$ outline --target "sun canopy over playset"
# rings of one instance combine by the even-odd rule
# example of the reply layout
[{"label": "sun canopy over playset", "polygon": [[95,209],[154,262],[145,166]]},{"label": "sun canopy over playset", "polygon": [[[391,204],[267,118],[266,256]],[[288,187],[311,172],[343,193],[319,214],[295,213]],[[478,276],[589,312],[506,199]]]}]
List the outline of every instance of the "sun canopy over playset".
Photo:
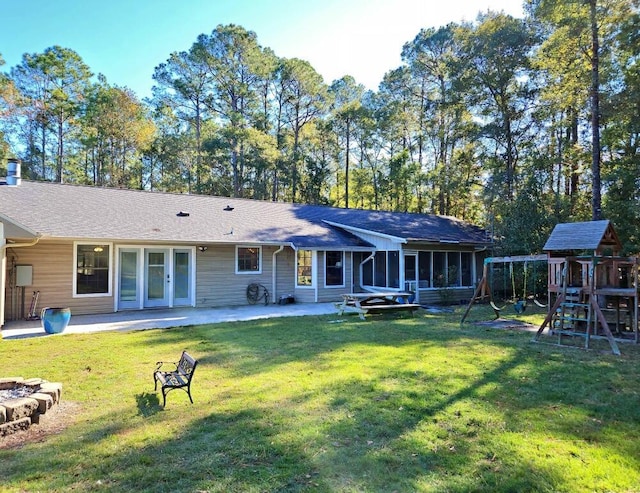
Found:
[{"label": "sun canopy over playset", "polygon": [[[608,220],[557,224],[544,246],[545,254],[508,257],[490,257],[485,259],[482,278],[462,318],[464,322],[472,306],[479,301],[489,301],[497,319],[510,303],[517,314],[523,313],[529,303],[549,307],[546,317],[534,336],[534,341],[542,341],[546,329],[561,345],[567,337],[584,339],[584,348],[589,348],[591,339],[607,339],[614,354],[620,354],[618,342],[639,342],[638,321],[638,292],[639,264],[638,257],[619,256],[622,246],[612,224]],[[545,263],[547,268],[546,295],[544,302],[537,290],[537,280],[528,281],[538,268],[544,269]],[[512,293],[510,302],[498,307],[494,294],[500,291],[501,277],[503,298],[506,291],[505,287],[510,283]]]}]

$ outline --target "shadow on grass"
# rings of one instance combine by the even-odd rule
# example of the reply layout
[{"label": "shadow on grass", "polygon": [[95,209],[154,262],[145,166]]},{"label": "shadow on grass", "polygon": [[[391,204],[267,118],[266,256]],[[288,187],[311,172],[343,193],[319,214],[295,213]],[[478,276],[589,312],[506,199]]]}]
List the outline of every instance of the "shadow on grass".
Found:
[{"label": "shadow on grass", "polygon": [[[186,398],[161,413],[157,394],[137,393],[125,412],[105,414],[83,427],[81,441],[77,432],[61,434],[50,447],[30,447],[28,457],[10,456],[5,471],[9,487],[17,490],[90,490],[99,484],[112,491],[358,491],[535,491],[572,490],[563,467],[524,455],[523,445],[512,440],[513,435],[529,436],[529,416],[548,418],[543,435],[553,440],[583,444],[602,442],[602,451],[627,458],[629,463],[640,467],[640,457],[633,439],[614,440],[611,436],[616,425],[638,437],[637,387],[629,383],[639,379],[636,361],[533,345],[528,333],[458,327],[458,321],[443,317],[418,317],[414,320],[352,320],[333,324],[330,317],[306,317],[291,324],[276,320],[195,327],[148,332],[133,339],[133,344],[153,348],[153,357],[174,356],[185,348],[200,360],[192,407]],[[278,398],[297,377],[304,378],[310,367],[324,383],[290,392],[287,398]],[[290,363],[303,363],[301,371],[277,380],[265,374]],[[333,368],[358,357],[361,370],[342,374]],[[328,413],[309,416],[317,406]],[[620,379],[620,369],[627,371],[631,380]],[[563,464],[579,462],[580,457],[569,457]],[[60,473],[52,478],[42,472],[51,470]],[[393,360],[378,356],[392,351]],[[219,380],[226,380],[222,389],[215,386]],[[306,427],[298,422],[311,420]]]},{"label": "shadow on grass", "polygon": [[[445,491],[548,491],[564,484],[562,471],[546,468],[521,455],[516,448],[504,443],[491,443],[491,430],[500,417],[480,417],[467,403],[473,400],[492,402],[498,395],[482,395],[479,390],[503,381],[505,374],[524,363],[528,356],[518,353],[460,390],[450,392],[447,378],[438,378],[437,373],[420,375],[413,371],[392,370],[375,381],[354,380],[337,384],[326,392],[332,396],[331,405],[343,417],[324,430],[334,445],[328,467],[345,477],[356,476],[367,479],[359,484],[367,491],[416,491],[426,477],[441,477],[437,481]],[[392,382],[390,392],[384,385],[385,379]],[[403,476],[393,475],[396,470],[403,470]],[[369,471],[382,471],[382,474],[373,474]]]},{"label": "shadow on grass", "polygon": [[[418,315],[412,318],[402,318],[372,317],[363,322],[355,316],[342,316],[338,321],[336,316],[316,316],[296,317],[295,321],[279,319],[271,319],[248,322],[235,322],[198,326],[185,330],[177,329],[149,331],[151,342],[145,341],[140,344],[163,345],[173,347],[178,344],[192,352],[203,351],[199,358],[200,363],[234,367],[240,373],[260,373],[277,366],[296,361],[306,361],[317,356],[354,344],[378,344],[398,346],[419,342],[440,344],[446,341],[457,341],[461,333],[458,329],[456,319],[444,329],[439,325],[441,317]],[[505,344],[498,340],[492,343]]]},{"label": "shadow on grass", "polygon": [[155,393],[144,392],[135,396],[136,400],[138,412],[141,416],[148,417],[162,411],[159,400],[158,395]]},{"label": "shadow on grass", "polygon": [[[41,447],[30,451],[28,460],[11,461],[3,471],[5,486],[20,491],[92,491],[100,488],[117,492],[221,491],[230,492],[275,491],[302,491],[311,486],[311,480],[315,475],[313,467],[298,444],[278,441],[277,436],[286,431],[260,409],[249,409],[232,413],[213,413],[203,419],[189,420],[186,407],[170,412],[156,414],[139,427],[155,426],[160,427],[177,426],[168,439],[144,441],[133,446],[128,440],[136,430],[116,430],[109,424],[96,428],[79,444],[73,435],[66,434],[48,447]],[[103,416],[101,421],[112,422],[122,419],[117,413]],[[42,472],[55,471],[56,475]],[[319,484],[321,491],[328,491]]]}]

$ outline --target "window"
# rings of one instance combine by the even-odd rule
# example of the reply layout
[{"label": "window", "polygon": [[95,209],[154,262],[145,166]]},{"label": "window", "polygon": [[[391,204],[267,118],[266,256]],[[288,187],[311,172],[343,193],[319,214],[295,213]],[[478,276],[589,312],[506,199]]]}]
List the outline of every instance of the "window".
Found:
[{"label": "window", "polygon": [[431,271],[432,253],[430,252],[421,251],[418,255],[419,283],[420,288],[427,288],[432,287],[431,278]]},{"label": "window", "polygon": [[373,260],[369,260],[362,265],[362,285],[369,286],[373,285]]},{"label": "window", "polygon": [[261,247],[237,247],[236,252],[236,274],[251,273],[261,273]]},{"label": "window", "polygon": [[110,295],[110,284],[111,265],[110,244],[81,244],[77,243],[75,246],[75,261],[74,296],[89,296]]},{"label": "window", "polygon": [[385,251],[381,250],[376,252],[372,260],[362,264],[362,285],[369,286],[395,288],[400,288],[400,255],[399,251]]},{"label": "window", "polygon": [[313,281],[312,273],[313,271],[313,252],[309,250],[297,250],[297,286],[313,286]]},{"label": "window", "polygon": [[405,281],[413,281],[417,280],[416,277],[416,259],[415,255],[405,255]]},{"label": "window", "polygon": [[472,275],[472,254],[469,252],[461,252],[461,268],[462,282],[462,286],[473,286]]},{"label": "window", "polygon": [[379,287],[386,287],[386,251],[378,251],[374,258],[374,286]]},{"label": "window", "polygon": [[460,277],[461,273],[460,262],[460,252],[449,252],[447,255],[447,286],[460,286],[461,284]]},{"label": "window", "polygon": [[433,252],[433,286],[438,288],[447,287],[446,257],[446,254],[443,252]]},{"label": "window", "polygon": [[393,288],[399,288],[399,251],[388,251],[388,279],[387,286]]},{"label": "window", "polygon": [[344,286],[344,253],[340,251],[327,251],[325,255],[325,286]]}]

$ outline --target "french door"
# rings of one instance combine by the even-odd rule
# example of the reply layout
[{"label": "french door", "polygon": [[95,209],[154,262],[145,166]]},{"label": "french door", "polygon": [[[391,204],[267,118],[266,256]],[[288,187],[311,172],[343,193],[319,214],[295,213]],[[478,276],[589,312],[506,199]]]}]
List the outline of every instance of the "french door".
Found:
[{"label": "french door", "polygon": [[175,248],[153,247],[149,248],[135,247],[120,247],[118,251],[118,283],[117,310],[181,306],[194,306],[194,254],[192,248]]},{"label": "french door", "polygon": [[169,270],[169,249],[144,249],[145,258],[144,307],[165,307],[169,306],[169,301],[171,278]]}]

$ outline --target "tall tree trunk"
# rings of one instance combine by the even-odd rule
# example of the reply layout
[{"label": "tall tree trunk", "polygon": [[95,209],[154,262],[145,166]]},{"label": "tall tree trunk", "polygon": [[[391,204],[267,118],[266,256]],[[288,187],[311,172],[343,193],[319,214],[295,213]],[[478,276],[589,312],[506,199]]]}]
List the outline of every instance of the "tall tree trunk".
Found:
[{"label": "tall tree trunk", "polygon": [[201,132],[201,114],[200,101],[196,101],[196,119],[195,123],[196,137],[196,168],[195,172],[196,176],[196,187],[197,193],[202,193],[202,184],[201,180],[202,168],[202,155]]},{"label": "tall tree trunk", "polygon": [[599,91],[599,32],[597,22],[597,0],[590,0],[590,14],[592,46],[591,71],[591,101],[592,145],[592,173],[593,177],[592,190],[592,220],[598,220],[602,218],[601,203],[601,178],[600,173],[601,169],[600,124]]},{"label": "tall tree trunk", "polygon": [[43,122],[42,126],[41,141],[42,156],[41,163],[41,165],[42,179],[46,179],[46,127]]},{"label": "tall tree trunk", "polygon": [[[576,160],[573,158],[571,166],[571,175],[570,179],[571,193],[571,212],[573,213],[578,195],[579,181],[580,172],[579,174],[579,166]],[[572,149],[579,142],[579,128],[577,111],[572,107],[571,126],[571,133],[570,144]]]},{"label": "tall tree trunk", "polygon": [[345,208],[348,209],[349,207],[349,168],[350,162],[349,158],[350,150],[350,118],[347,118],[346,125],[346,139],[345,172]]},{"label": "tall tree trunk", "polygon": [[64,150],[63,145],[63,124],[62,120],[59,120],[58,125],[58,149],[57,158],[56,181],[62,184],[63,180],[62,172],[63,164],[63,154]]},{"label": "tall tree trunk", "polygon": [[[292,202],[296,203],[297,198],[298,180],[298,171],[299,149],[299,135],[300,129],[296,123],[294,130],[294,142],[293,151],[292,174]],[[296,120],[297,122],[297,115]]]},{"label": "tall tree trunk", "polygon": [[239,163],[239,145],[238,140],[234,138],[232,142],[231,158],[231,162],[233,179],[233,198],[240,198],[240,188]]}]

